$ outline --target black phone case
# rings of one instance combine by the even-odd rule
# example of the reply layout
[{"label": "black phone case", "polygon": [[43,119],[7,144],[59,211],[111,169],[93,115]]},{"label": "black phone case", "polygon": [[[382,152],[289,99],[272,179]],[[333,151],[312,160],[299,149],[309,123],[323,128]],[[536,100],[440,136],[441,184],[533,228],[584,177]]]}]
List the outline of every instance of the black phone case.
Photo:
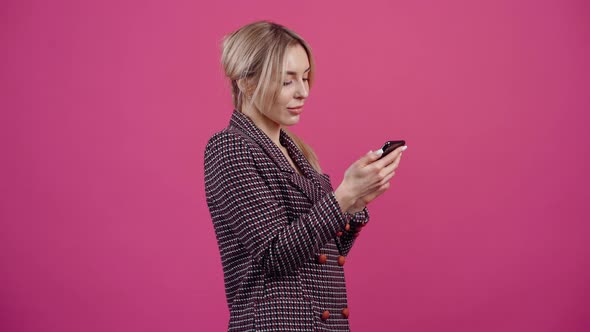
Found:
[{"label": "black phone case", "polygon": [[389,141],[385,142],[382,148],[383,152],[383,153],[379,159],[383,158],[384,157],[388,154],[395,150],[398,147],[406,145],[404,140],[398,140],[394,141]]}]

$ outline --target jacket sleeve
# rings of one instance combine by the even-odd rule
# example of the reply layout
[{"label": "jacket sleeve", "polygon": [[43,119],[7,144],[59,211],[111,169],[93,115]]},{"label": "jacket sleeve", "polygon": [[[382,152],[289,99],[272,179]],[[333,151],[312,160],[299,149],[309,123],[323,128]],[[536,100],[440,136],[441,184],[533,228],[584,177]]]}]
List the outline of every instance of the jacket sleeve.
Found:
[{"label": "jacket sleeve", "polygon": [[339,231],[344,228],[346,222],[344,214],[332,193],[327,193],[312,206],[309,211],[290,223],[285,210],[277,201],[271,189],[259,172],[264,171],[258,169],[244,139],[231,133],[223,132],[215,135],[210,139],[205,152],[205,180],[207,201],[214,223],[223,223],[231,229],[253,258],[264,270],[268,275],[277,276],[293,274]]}]

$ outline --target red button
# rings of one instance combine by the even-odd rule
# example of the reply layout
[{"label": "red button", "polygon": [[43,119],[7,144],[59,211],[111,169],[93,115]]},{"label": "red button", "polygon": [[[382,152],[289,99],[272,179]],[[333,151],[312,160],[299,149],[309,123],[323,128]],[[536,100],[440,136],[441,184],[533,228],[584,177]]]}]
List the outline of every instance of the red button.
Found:
[{"label": "red button", "polygon": [[360,236],[360,232],[356,232],[352,235],[355,237],[356,237]]},{"label": "red button", "polygon": [[345,230],[348,231],[350,231],[350,227],[351,227],[349,223],[348,222],[345,226]]},{"label": "red button", "polygon": [[349,316],[349,309],[347,308],[343,308],[345,309],[342,309],[341,313],[344,318],[348,318]]},{"label": "red button", "polygon": [[322,313],[321,318],[323,320],[327,320],[329,318],[330,314],[328,310],[326,310]]},{"label": "red button", "polygon": [[343,235],[343,232],[340,231],[335,234],[339,237]]},{"label": "red button", "polygon": [[344,265],[346,260],[345,256],[339,256],[338,261],[338,265],[342,266]]},{"label": "red button", "polygon": [[327,255],[322,254],[318,256],[318,263],[323,264],[325,264],[327,261]]}]

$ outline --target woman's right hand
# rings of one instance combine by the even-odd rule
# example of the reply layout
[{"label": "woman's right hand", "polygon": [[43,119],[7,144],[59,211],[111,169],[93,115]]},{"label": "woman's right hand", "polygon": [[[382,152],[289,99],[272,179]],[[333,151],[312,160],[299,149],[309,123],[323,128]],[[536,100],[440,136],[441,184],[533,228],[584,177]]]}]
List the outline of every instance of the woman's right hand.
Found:
[{"label": "woman's right hand", "polygon": [[407,147],[400,147],[380,160],[379,157],[383,154],[381,150],[375,152],[370,151],[364,156],[355,162],[346,170],[343,180],[335,192],[336,199],[343,211],[356,210],[362,210],[364,206],[387,190],[390,186],[389,182],[395,173],[395,169],[399,166],[402,152]]}]

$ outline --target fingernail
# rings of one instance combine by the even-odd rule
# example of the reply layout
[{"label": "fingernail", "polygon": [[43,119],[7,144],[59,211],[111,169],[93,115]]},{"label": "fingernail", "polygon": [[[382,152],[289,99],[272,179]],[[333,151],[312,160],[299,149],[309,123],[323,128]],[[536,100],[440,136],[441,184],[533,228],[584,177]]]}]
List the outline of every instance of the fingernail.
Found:
[{"label": "fingernail", "polygon": [[382,151],[384,150],[380,149],[374,152],[378,155],[380,155],[384,152]]},{"label": "fingernail", "polygon": [[409,147],[407,146],[403,146],[402,149],[402,151],[404,151]]}]

